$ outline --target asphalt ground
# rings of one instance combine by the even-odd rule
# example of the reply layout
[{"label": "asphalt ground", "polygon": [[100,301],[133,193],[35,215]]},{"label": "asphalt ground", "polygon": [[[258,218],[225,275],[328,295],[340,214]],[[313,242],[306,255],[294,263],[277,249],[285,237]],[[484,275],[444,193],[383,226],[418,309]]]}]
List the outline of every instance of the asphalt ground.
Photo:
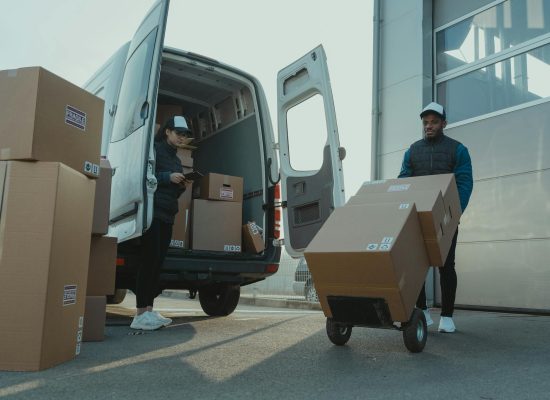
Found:
[{"label": "asphalt ground", "polygon": [[412,354],[404,346],[401,334],[398,330],[354,328],[350,341],[344,346],[334,346],[325,335],[325,319],[321,311],[315,309],[282,307],[284,300],[243,298],[236,311],[228,317],[210,318],[203,313],[197,301],[174,293],[158,299],[157,308],[174,319],[173,324],[158,331],[138,334],[129,328],[134,306],[131,295],[121,306],[109,306],[105,341],[83,343],[81,353],[76,359],[46,370],[32,373],[0,372],[0,399],[187,399],[494,399],[550,399],[550,316],[540,316],[458,310],[454,317],[458,331],[453,334],[437,333],[438,314],[436,309],[432,314],[435,324],[429,329],[427,345],[422,353]]}]

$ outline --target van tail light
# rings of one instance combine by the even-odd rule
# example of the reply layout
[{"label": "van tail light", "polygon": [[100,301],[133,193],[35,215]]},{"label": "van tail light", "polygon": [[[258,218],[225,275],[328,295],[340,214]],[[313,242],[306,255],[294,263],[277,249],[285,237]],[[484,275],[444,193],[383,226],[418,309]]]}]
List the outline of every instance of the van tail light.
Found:
[{"label": "van tail light", "polygon": [[278,240],[281,236],[281,224],[282,218],[281,195],[281,190],[280,183],[277,183],[274,188],[274,201],[275,205],[274,212],[274,238]]},{"label": "van tail light", "polygon": [[124,266],[125,264],[125,259],[123,258],[117,258],[116,261],[116,266]]},{"label": "van tail light", "polygon": [[268,264],[265,269],[266,273],[276,273],[278,271],[279,265],[277,264]]}]

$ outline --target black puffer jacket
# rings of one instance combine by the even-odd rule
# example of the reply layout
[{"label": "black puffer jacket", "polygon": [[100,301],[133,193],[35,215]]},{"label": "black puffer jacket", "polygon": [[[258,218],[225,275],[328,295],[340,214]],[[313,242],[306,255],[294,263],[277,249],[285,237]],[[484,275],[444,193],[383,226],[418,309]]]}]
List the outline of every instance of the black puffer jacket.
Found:
[{"label": "black puffer jacket", "polygon": [[158,219],[166,223],[173,224],[175,215],[178,211],[178,197],[185,191],[185,187],[175,184],[170,181],[170,174],[176,172],[182,173],[183,169],[180,159],[177,156],[177,150],[173,147],[165,140],[155,142],[156,162],[155,173],[158,183],[157,189],[154,196],[154,213],[153,217]]}]

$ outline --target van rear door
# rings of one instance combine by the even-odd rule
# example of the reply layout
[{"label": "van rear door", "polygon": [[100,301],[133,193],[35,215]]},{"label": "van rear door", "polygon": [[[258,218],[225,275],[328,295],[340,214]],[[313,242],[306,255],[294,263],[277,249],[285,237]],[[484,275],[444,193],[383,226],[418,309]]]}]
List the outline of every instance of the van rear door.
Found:
[{"label": "van rear door", "polygon": [[155,3],[137,30],[130,44],[124,70],[116,107],[108,152],[108,158],[113,169],[109,235],[117,237],[120,242],[139,236],[150,226],[152,218],[153,195],[157,185],[154,173],[154,152],[153,141],[154,119],[160,72],[160,66],[169,0],[161,0]]},{"label": "van rear door", "polygon": [[286,250],[292,257],[299,257],[334,209],[344,204],[345,200],[342,164],[344,149],[340,147],[333,100],[325,53],[323,47],[319,46],[279,72],[277,82],[278,106],[278,122],[282,201],[287,203],[283,210],[283,216]]}]

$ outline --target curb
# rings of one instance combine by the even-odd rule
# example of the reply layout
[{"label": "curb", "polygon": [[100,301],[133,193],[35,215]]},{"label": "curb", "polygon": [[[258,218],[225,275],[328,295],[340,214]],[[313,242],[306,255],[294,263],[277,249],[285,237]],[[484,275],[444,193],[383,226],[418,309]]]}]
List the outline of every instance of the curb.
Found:
[{"label": "curb", "polygon": [[[240,295],[239,304],[247,305],[251,305],[263,307],[286,308],[292,309],[313,310],[321,311],[320,303],[314,302],[310,302],[303,300],[295,300],[280,298],[275,298],[247,295]],[[162,294],[163,297],[185,299],[189,299],[187,291],[168,290],[164,290]]]}]

